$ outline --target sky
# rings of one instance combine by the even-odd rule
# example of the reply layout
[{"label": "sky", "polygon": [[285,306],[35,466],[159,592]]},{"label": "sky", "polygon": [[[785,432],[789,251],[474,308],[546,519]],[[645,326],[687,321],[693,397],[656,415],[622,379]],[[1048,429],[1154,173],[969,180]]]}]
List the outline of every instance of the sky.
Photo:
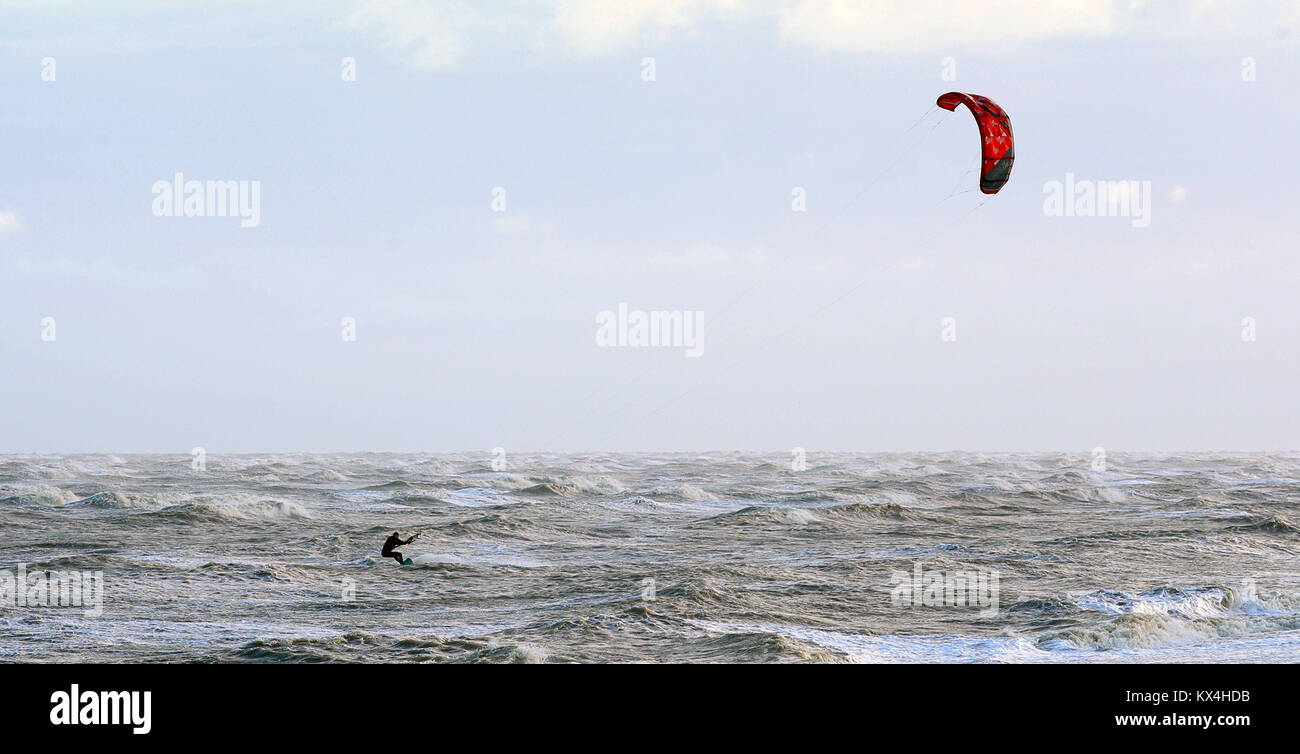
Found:
[{"label": "sky", "polygon": [[[1292,189],[1300,169],[1300,1],[1236,2],[717,0],[536,0],[529,2],[36,2],[0,0],[0,452],[73,452],[524,451],[1067,451],[1290,450],[1299,447],[1300,257]],[[952,90],[985,94],[1008,111],[1016,136],[1016,162],[1007,186],[995,196],[978,192],[979,132],[968,110],[937,110],[936,96]],[[162,201],[177,175],[200,184],[234,181],[251,212],[192,217]],[[689,319],[701,339],[650,345],[600,335],[621,308]],[[1079,193],[1122,183],[1123,215],[1101,210]]]}]

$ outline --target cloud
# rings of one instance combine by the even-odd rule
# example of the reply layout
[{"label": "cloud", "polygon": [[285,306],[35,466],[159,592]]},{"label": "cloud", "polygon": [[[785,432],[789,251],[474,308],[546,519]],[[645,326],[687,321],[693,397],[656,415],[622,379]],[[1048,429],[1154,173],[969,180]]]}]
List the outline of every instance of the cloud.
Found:
[{"label": "cloud", "polygon": [[553,17],[553,26],[570,50],[586,56],[621,49],[646,32],[659,33],[694,30],[699,22],[707,18],[726,17],[738,18],[745,14],[745,6],[738,0],[556,0]]},{"label": "cloud", "polygon": [[13,211],[5,210],[0,210],[0,232],[9,231],[20,230],[25,227],[17,215]]},{"label": "cloud", "polygon": [[783,41],[826,50],[887,53],[940,51],[958,46],[988,46],[1066,36],[1095,35],[1113,32],[1120,27],[1120,12],[1115,3],[1102,0],[987,0],[978,3],[943,0],[879,0],[873,3],[850,0],[799,0],[780,13],[780,30]]},{"label": "cloud", "polygon": [[469,6],[457,2],[437,3],[420,3],[409,0],[368,0],[346,18],[345,26],[370,32],[378,38],[383,46],[402,52],[415,67],[430,69],[445,69],[457,66],[465,53],[465,37],[488,25],[488,18]]},{"label": "cloud", "polygon": [[[110,13],[90,14],[82,23],[68,23],[66,7],[94,8],[94,0],[71,0],[66,4],[52,4],[45,0],[0,0],[20,19],[31,44],[54,37],[86,47],[97,43],[134,49],[208,43],[224,45],[269,24],[285,28],[323,20],[360,33],[417,69],[441,71],[459,68],[470,55],[524,54],[544,59],[634,54],[667,41],[696,37],[726,42],[741,28],[753,33],[744,38],[831,52],[874,54],[938,53],[974,47],[1009,49],[1018,44],[1069,38],[1128,35],[1159,38],[1268,38],[1300,27],[1300,0],[1175,0],[1152,4],[1143,0],[879,0],[280,0],[271,7],[254,0],[120,0]],[[223,23],[196,33],[190,14],[220,11]]]},{"label": "cloud", "polygon": [[783,44],[827,51],[879,54],[940,53],[959,47],[1007,48],[1019,43],[1128,34],[1152,37],[1176,35],[1241,36],[1296,24],[1300,16],[1300,0],[1261,0],[1245,9],[1233,0],[1193,0],[1149,5],[1141,0],[987,0],[978,3],[943,0],[540,0],[524,3],[448,0],[432,3],[409,0],[365,0],[349,17],[348,26],[368,30],[386,47],[401,50],[415,66],[433,69],[453,68],[472,50],[523,51],[537,55],[585,57],[631,52],[670,39],[712,33],[724,34],[743,24]]},{"label": "cloud", "polygon": [[538,0],[528,3],[464,2],[460,0],[421,3],[416,0],[363,0],[348,14],[342,26],[371,33],[382,46],[400,52],[415,67],[432,70],[455,69],[472,50],[522,50],[537,54],[555,54],[584,57],[614,52],[640,41],[645,34],[659,37],[671,33],[692,31],[700,20],[738,11],[744,7],[742,0]]}]

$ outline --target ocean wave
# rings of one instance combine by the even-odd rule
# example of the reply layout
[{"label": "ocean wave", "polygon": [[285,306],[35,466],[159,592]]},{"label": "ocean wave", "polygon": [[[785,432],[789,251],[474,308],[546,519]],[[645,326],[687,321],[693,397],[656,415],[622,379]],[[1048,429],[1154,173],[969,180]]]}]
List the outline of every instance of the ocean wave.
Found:
[{"label": "ocean wave", "polygon": [[459,567],[513,568],[528,569],[545,567],[545,563],[525,557],[499,554],[485,556],[463,555],[448,553],[426,553],[409,556],[411,567],[432,568]]},{"label": "ocean wave", "polygon": [[352,632],[336,637],[271,638],[253,640],[236,649],[223,652],[215,659],[220,662],[292,663],[365,662],[377,655],[406,662],[535,664],[548,662],[550,654],[546,648],[536,643],[522,642],[514,644],[458,637],[395,638],[362,632]]},{"label": "ocean wave", "polygon": [[700,487],[686,483],[657,485],[645,490],[641,494],[649,498],[672,499],[693,502],[701,502],[708,497],[706,492]]},{"label": "ocean wave", "polygon": [[672,506],[661,503],[647,497],[639,496],[633,496],[611,501],[603,501],[596,503],[604,508],[620,511],[635,512],[652,512],[658,510],[671,510]]},{"label": "ocean wave", "polygon": [[777,663],[821,663],[828,664],[849,662],[847,654],[810,642],[801,640],[785,634],[759,630],[753,631],[736,630],[718,634],[709,634],[699,638],[689,637],[683,643],[683,652],[689,657],[691,662],[714,663],[754,662]]},{"label": "ocean wave", "polygon": [[1120,591],[1102,590],[1074,598],[1073,603],[1082,610],[1112,614],[1165,615],[1193,618],[1211,617],[1223,615],[1229,606],[1229,592],[1219,588],[1211,588],[1188,590],[1169,587],[1163,587],[1136,594],[1132,594]]},{"label": "ocean wave", "polygon": [[418,489],[414,483],[404,480],[398,479],[364,486],[360,489],[365,491],[388,492],[412,490]]},{"label": "ocean wave", "polygon": [[129,495],[110,490],[96,493],[87,497],[70,502],[68,507],[76,507],[106,510],[156,510],[161,507],[155,498],[151,496]]},{"label": "ocean wave", "polygon": [[537,528],[534,523],[513,513],[493,512],[476,518],[450,522],[436,527],[437,536],[442,536],[459,538],[470,537],[486,538],[503,537],[514,539],[531,539]]},{"label": "ocean wave", "polygon": [[626,488],[622,483],[610,476],[597,475],[599,476],[578,476],[567,478],[552,478],[533,483],[514,491],[518,494],[533,496],[553,496],[571,498],[581,494],[594,495],[612,495],[626,492]]},{"label": "ocean wave", "polygon": [[243,561],[208,561],[189,569],[194,573],[238,582],[250,582],[316,583],[317,577],[311,570],[302,566],[283,563],[262,563]]},{"label": "ocean wave", "polygon": [[552,482],[546,482],[532,485],[516,490],[517,494],[535,497],[575,497],[579,491],[575,485]]},{"label": "ocean wave", "polygon": [[719,605],[736,602],[736,595],[706,578],[694,578],[678,583],[670,584],[656,590],[656,599],[682,599],[692,604],[699,605]]},{"label": "ocean wave", "polygon": [[466,487],[452,491],[436,500],[460,507],[477,508],[516,504],[518,501],[503,494],[501,490],[492,488],[474,487]]},{"label": "ocean wave", "polygon": [[75,493],[50,485],[24,485],[12,487],[0,487],[0,505],[9,504],[55,506],[65,505],[78,499]]},{"label": "ocean wave", "polygon": [[1228,526],[1227,531],[1261,531],[1273,533],[1294,533],[1300,530],[1297,526],[1279,515],[1275,515],[1254,520],[1248,524]]},{"label": "ocean wave", "polygon": [[302,505],[290,501],[260,500],[241,502],[221,502],[206,500],[189,502],[166,507],[158,511],[158,515],[172,520],[193,520],[216,519],[239,521],[259,520],[264,521],[283,521],[297,519],[311,519],[315,516]]},{"label": "ocean wave", "polygon": [[877,503],[864,503],[860,502],[815,509],[822,514],[836,518],[853,519],[878,519],[915,520],[923,518],[938,518],[937,516],[896,503],[891,502]]},{"label": "ocean wave", "polygon": [[778,524],[788,526],[803,526],[818,523],[822,520],[806,509],[779,506],[752,505],[709,517],[705,521],[714,523],[748,525],[767,524]]},{"label": "ocean wave", "polygon": [[1198,643],[1239,634],[1242,630],[1232,631],[1222,622],[1198,622],[1183,620],[1160,614],[1123,614],[1101,625],[1076,627],[1054,632],[1039,640],[1039,646],[1049,650],[1076,650],[1081,649],[1102,651],[1120,649],[1148,649]]},{"label": "ocean wave", "polygon": [[1069,603],[1085,612],[1110,616],[1100,621],[1052,632],[1041,639],[1040,644],[1048,648],[1103,650],[1160,648],[1235,638],[1259,631],[1280,628],[1290,630],[1300,624],[1293,606],[1284,598],[1258,596],[1253,589],[1214,586],[1191,588],[1162,587],[1135,594],[1112,590],[1103,590],[1073,598]]},{"label": "ocean wave", "polygon": [[916,636],[863,634],[850,631],[827,630],[788,625],[732,623],[716,621],[690,621],[694,625],[707,631],[725,634],[749,634],[762,633],[785,637],[833,652],[844,660],[857,663],[889,664],[906,663],[1005,662],[1043,661],[1046,652],[1031,640],[1014,637],[981,637],[953,635]]},{"label": "ocean wave", "polygon": [[253,640],[234,650],[223,653],[219,661],[225,662],[248,661],[278,663],[320,663],[346,661],[360,653],[368,652],[387,643],[378,637],[362,632],[352,632],[342,636],[327,638],[308,637],[289,639],[278,638]]}]

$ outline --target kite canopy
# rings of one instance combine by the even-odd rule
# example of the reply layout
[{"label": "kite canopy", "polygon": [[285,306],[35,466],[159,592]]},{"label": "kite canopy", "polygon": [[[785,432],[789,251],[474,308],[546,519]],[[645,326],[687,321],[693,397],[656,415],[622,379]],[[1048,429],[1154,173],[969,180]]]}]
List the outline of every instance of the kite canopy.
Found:
[{"label": "kite canopy", "polygon": [[950,92],[940,96],[936,103],[940,107],[953,112],[959,104],[965,104],[976,119],[982,142],[982,162],[980,189],[984,194],[995,194],[1007,183],[1014,161],[1014,141],[1011,124],[1008,116],[1002,108],[990,99],[981,95],[956,92]]}]

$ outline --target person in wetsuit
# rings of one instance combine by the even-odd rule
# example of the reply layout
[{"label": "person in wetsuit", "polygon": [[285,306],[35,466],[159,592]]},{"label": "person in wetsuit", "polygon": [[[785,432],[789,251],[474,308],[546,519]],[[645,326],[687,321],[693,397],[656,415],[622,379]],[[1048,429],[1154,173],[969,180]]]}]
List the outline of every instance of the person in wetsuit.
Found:
[{"label": "person in wetsuit", "polygon": [[394,532],[385,542],[382,549],[382,554],[385,558],[390,557],[394,558],[399,565],[404,565],[404,559],[402,553],[394,550],[397,546],[409,544],[415,540],[419,535],[418,533],[405,540],[400,539],[399,532]]}]

